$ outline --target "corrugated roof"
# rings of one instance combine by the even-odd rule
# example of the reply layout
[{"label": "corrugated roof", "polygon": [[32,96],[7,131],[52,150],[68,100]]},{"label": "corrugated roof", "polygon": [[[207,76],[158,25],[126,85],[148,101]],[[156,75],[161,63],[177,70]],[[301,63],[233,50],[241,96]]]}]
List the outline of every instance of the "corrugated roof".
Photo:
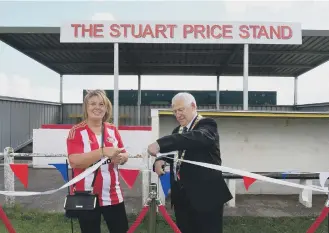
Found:
[{"label": "corrugated roof", "polygon": [[[139,44],[119,44],[119,74],[124,75],[204,75],[243,76],[243,45],[215,44]],[[82,75],[113,74],[114,44],[96,43],[60,43],[60,27],[0,27],[0,40],[56,72],[65,75]],[[303,30],[303,45],[249,45],[249,76],[279,76],[284,77],[298,76],[320,65],[329,60],[329,31],[319,30]]]}]

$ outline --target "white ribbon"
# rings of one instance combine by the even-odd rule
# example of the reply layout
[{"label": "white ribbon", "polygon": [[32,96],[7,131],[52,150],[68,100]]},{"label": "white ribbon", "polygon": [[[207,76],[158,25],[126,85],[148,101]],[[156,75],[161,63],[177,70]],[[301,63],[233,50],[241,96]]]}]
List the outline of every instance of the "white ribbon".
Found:
[{"label": "white ribbon", "polygon": [[[328,188],[312,185],[313,186],[308,186],[294,183],[282,180],[272,178],[253,173],[237,169],[235,169],[218,165],[216,165],[205,163],[192,161],[188,160],[185,160],[177,159],[182,161],[183,162],[207,168],[230,173],[242,176],[250,177],[255,179],[276,184],[288,186],[302,189],[315,191],[324,193],[328,194],[329,193]],[[170,159],[174,159],[164,155],[163,157],[169,158]]]},{"label": "white ribbon", "polygon": [[[329,193],[328,188],[312,185],[313,186],[308,186],[294,183],[282,180],[271,178],[250,172],[217,165],[187,160],[177,159],[183,162],[207,168],[230,173],[242,176],[246,176],[259,180],[276,184],[288,186],[305,190],[310,190],[320,192],[327,194]],[[13,196],[24,196],[45,195],[52,194],[58,191],[66,188],[78,182],[94,172],[97,168],[101,166],[103,162],[104,162],[109,158],[103,158],[103,159],[77,176],[59,188],[42,192],[18,191],[0,191],[0,195]],[[173,158],[165,156],[167,154],[161,154],[165,157],[169,159],[173,159]]]},{"label": "white ribbon", "polygon": [[78,182],[94,172],[97,168],[101,166],[103,162],[104,162],[109,159],[108,158],[104,158],[95,164],[91,167],[87,169],[59,188],[42,192],[38,192],[22,191],[0,191],[1,196],[2,195],[11,196],[28,196],[41,195],[45,195],[52,194],[60,190],[68,187]]}]

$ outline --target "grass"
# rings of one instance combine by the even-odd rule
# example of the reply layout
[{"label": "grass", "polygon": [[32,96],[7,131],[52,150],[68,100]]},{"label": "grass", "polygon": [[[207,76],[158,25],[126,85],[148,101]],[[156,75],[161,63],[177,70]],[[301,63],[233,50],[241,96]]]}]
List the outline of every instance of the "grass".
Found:
[{"label": "grass", "polygon": [[[307,230],[311,225],[315,219],[310,217],[290,217],[278,218],[244,217],[225,217],[224,222],[224,233],[306,233]],[[8,217],[11,221],[17,233],[71,233],[71,222],[61,213],[44,213],[40,211],[30,210],[26,210],[16,206],[12,208],[4,208],[5,211]],[[169,233],[173,232],[169,226],[161,216],[157,216],[157,229],[156,233]],[[137,229],[134,233],[147,233],[147,215],[142,224]],[[315,233],[328,233],[327,224],[327,220],[326,218]],[[74,233],[80,233],[78,224],[74,221]],[[6,229],[2,223],[0,223],[0,233],[7,233]],[[136,218],[136,215],[129,215],[129,223],[132,224]],[[104,233],[107,232],[104,223],[102,229]]]}]

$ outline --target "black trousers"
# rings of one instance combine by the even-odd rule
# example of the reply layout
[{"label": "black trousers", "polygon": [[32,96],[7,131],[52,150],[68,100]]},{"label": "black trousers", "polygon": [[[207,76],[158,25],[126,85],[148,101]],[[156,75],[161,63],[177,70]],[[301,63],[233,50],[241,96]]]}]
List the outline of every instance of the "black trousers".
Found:
[{"label": "black trousers", "polygon": [[101,216],[102,214],[107,226],[110,233],[126,233],[128,229],[128,222],[124,202],[116,205],[104,206],[101,207],[97,206],[96,210],[91,211],[87,211],[82,215],[78,218],[81,231],[81,233],[101,233]]},{"label": "black trousers", "polygon": [[183,190],[180,190],[180,196],[179,201],[175,201],[174,208],[175,215],[176,221],[178,227],[182,233],[223,233],[223,212],[224,206],[222,205],[219,206],[210,211],[206,212],[201,212],[192,208]]}]

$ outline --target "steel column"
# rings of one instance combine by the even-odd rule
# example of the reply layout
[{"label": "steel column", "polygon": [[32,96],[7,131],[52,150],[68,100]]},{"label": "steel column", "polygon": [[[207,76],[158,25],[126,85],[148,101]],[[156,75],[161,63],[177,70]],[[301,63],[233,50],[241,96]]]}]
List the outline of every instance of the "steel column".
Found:
[{"label": "steel column", "polygon": [[117,128],[119,125],[119,47],[118,43],[114,43],[114,91],[113,110],[113,114],[114,124]]},{"label": "steel column", "polygon": [[138,119],[137,122],[138,125],[141,125],[141,75],[138,75],[138,94],[137,109],[138,113],[137,114]]},{"label": "steel column", "polygon": [[243,110],[247,111],[248,109],[248,72],[249,60],[248,62],[249,56],[249,48],[248,44],[244,44],[244,52],[243,69]]}]

